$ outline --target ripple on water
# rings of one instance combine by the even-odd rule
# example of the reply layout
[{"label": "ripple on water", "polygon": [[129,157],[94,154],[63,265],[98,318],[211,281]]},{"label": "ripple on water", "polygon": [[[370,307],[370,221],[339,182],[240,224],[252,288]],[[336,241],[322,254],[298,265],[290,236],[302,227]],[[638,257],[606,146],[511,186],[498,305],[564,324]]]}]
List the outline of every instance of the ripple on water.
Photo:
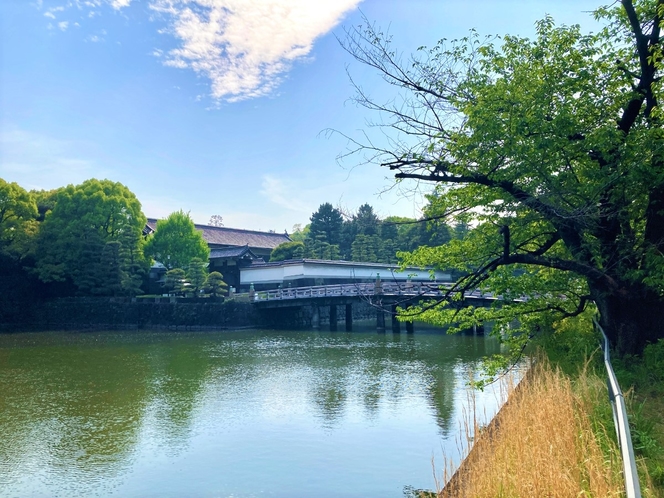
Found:
[{"label": "ripple on water", "polygon": [[451,337],[440,334],[402,335],[368,333],[278,332],[253,331],[213,333],[150,333],[133,331],[108,334],[32,334],[0,339],[0,430],[0,484],[9,496],[303,496],[403,496],[403,487],[432,488],[430,456],[457,450],[452,435],[465,399],[467,375],[480,354],[497,350],[498,345],[482,338]]}]

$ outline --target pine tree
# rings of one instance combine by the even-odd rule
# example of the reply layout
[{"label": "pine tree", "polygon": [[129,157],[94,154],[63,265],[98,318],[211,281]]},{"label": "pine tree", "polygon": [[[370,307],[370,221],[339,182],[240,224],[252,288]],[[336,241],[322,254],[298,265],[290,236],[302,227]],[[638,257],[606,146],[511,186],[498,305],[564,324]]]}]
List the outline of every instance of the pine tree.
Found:
[{"label": "pine tree", "polygon": [[200,259],[195,257],[190,262],[186,274],[187,279],[190,285],[189,290],[194,293],[194,297],[198,297],[199,293],[206,285],[208,277],[207,263]]}]

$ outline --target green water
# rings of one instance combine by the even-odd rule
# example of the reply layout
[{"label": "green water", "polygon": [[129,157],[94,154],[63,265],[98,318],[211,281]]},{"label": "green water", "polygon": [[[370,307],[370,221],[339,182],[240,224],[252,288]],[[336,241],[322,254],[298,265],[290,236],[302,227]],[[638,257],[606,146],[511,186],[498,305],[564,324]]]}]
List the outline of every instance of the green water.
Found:
[{"label": "green water", "polygon": [[[481,355],[496,352],[499,346],[491,338],[450,336],[421,330],[412,335],[379,334],[369,328],[363,332],[344,333],[269,331],[214,332],[176,332],[35,333],[0,335],[0,496],[237,497],[403,497],[409,487],[433,489],[432,457],[442,467],[443,454],[456,459],[462,407],[466,402],[469,373]],[[476,398],[481,411],[493,412],[498,401],[490,389]]]}]

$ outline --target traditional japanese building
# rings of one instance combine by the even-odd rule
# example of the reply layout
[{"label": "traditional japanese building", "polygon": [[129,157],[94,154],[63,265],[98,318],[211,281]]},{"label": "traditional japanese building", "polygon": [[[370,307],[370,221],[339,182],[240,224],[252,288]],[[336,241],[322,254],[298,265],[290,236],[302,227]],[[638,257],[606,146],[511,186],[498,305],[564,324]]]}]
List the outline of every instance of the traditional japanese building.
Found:
[{"label": "traditional japanese building", "polygon": [[[248,266],[255,262],[269,261],[269,255],[274,248],[283,243],[292,241],[287,233],[266,232],[195,224],[196,229],[201,232],[210,249],[210,259],[209,272],[218,271],[222,273],[227,284],[236,288],[240,287],[240,268]],[[146,235],[156,230],[157,219],[148,218],[146,227],[144,231]]]}]

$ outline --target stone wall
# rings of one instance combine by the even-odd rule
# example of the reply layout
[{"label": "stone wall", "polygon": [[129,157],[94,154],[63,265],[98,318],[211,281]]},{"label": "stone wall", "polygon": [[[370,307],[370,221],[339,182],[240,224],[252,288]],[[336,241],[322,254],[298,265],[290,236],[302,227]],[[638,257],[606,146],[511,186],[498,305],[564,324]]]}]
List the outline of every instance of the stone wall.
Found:
[{"label": "stone wall", "polygon": [[142,299],[76,298],[63,298],[38,303],[26,304],[22,313],[14,316],[10,323],[0,323],[0,331],[33,330],[88,329],[159,329],[163,328],[182,329],[215,329],[249,327],[255,326],[258,320],[252,304],[229,300],[224,302],[205,300]]},{"label": "stone wall", "polygon": [[[251,303],[237,300],[215,301],[208,299],[158,298],[101,298],[81,297],[77,298],[63,298],[38,302],[24,302],[16,312],[9,315],[0,316],[0,333],[25,330],[74,330],[97,329],[215,329],[250,327],[289,329],[307,329],[312,327],[313,305],[295,307],[257,310]],[[376,309],[362,300],[352,304],[353,321],[376,319]],[[321,327],[329,327],[329,306],[318,306]],[[339,331],[345,328],[345,305],[337,305],[337,319]],[[389,325],[389,315],[385,318]]]}]

